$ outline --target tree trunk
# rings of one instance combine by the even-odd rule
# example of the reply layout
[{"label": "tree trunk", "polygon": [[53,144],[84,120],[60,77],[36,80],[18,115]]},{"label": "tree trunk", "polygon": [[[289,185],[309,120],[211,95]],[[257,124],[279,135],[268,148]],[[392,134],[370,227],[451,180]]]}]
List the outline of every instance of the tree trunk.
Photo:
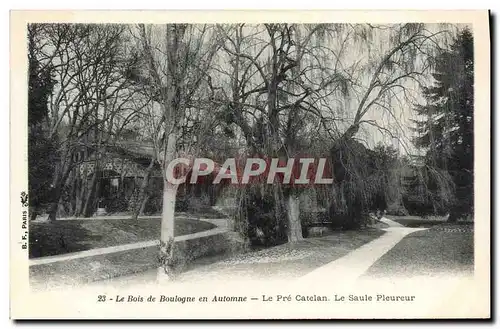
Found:
[{"label": "tree trunk", "polygon": [[30,221],[36,220],[38,214],[36,210],[35,211],[35,207],[30,207],[30,211],[29,215]]},{"label": "tree trunk", "polygon": [[68,209],[67,213],[70,214],[74,214],[74,213],[76,209],[76,196],[78,192],[77,191],[77,183],[76,170],[72,170],[71,172],[70,181],[70,191],[69,195],[68,206],[67,204]]},{"label": "tree trunk", "polygon": [[90,203],[92,199],[93,194],[97,181],[97,172],[98,171],[94,172],[90,186],[87,194],[85,200],[83,208],[82,213],[84,217],[89,217],[89,211]]},{"label": "tree trunk", "polygon": [[169,163],[175,159],[176,153],[176,147],[177,137],[174,131],[167,137],[163,167],[164,177],[162,213],[159,255],[160,264],[157,273],[157,281],[160,282],[172,280],[173,274],[173,264],[174,234],[174,220],[176,196],[178,188],[178,185],[174,185],[168,182],[166,172]]},{"label": "tree trunk", "polygon": [[53,222],[57,221],[56,220],[57,214],[57,210],[59,202],[60,194],[59,196],[55,195],[54,198],[54,199],[58,201],[54,201],[50,204],[48,214],[48,221]]},{"label": "tree trunk", "polygon": [[84,175],[79,177],[79,187],[80,189],[77,198],[77,204],[75,212],[75,217],[77,217],[81,216],[83,211],[85,194],[88,188],[88,169],[87,165],[84,169]]},{"label": "tree trunk", "polygon": [[151,159],[151,160],[149,165],[145,172],[145,176],[144,176],[140,187],[139,194],[137,200],[139,201],[136,206],[132,215],[132,219],[137,219],[139,215],[143,212],[145,205],[149,197],[146,193],[147,188],[149,183],[149,178],[154,167],[155,159]]},{"label": "tree trunk", "polygon": [[299,241],[303,239],[301,222],[300,219],[300,204],[298,196],[297,196],[292,193],[288,196],[287,213],[288,221],[289,225],[288,230],[288,242],[295,242]]},{"label": "tree trunk", "polygon": [[162,109],[165,126],[163,137],[166,137],[166,141],[162,139],[160,143],[165,154],[157,159],[162,162],[164,178],[161,232],[159,254],[159,267],[157,273],[157,281],[171,280],[173,272],[174,224],[174,218],[176,195],[178,186],[170,184],[167,179],[166,170],[170,162],[175,159],[177,152],[177,139],[179,128],[178,116],[181,114],[181,102],[182,92],[180,84],[184,77],[178,68],[183,50],[183,39],[187,25],[183,24],[167,24],[166,29],[167,68],[166,73],[166,88],[163,88],[164,84],[161,79],[157,70],[153,53],[144,25],[141,25],[142,44],[144,48],[144,55],[154,82],[160,91]]},{"label": "tree trunk", "polygon": [[173,275],[173,260],[174,238],[174,225],[175,205],[177,189],[178,185],[172,185],[165,180],[164,182],[161,227],[160,247],[159,254],[160,266],[157,273],[157,279],[159,282],[171,280]]},{"label": "tree trunk", "polygon": [[83,207],[83,201],[86,189],[86,185],[87,181],[85,181],[81,177],[78,181],[78,185],[79,189],[77,190],[76,197],[76,203],[74,216],[77,217],[81,215]]},{"label": "tree trunk", "polygon": [[149,195],[146,195],[142,203],[137,217],[144,214],[145,207],[150,197]]},{"label": "tree trunk", "polygon": [[[296,242],[303,239],[302,228],[300,217],[300,201],[299,197],[302,191],[296,190],[293,187],[288,190],[286,212],[287,210],[288,232],[288,242]],[[287,126],[285,138],[285,143],[287,151],[287,154],[295,154],[297,132],[292,128],[300,119],[298,113],[300,109],[296,106],[290,109],[289,116],[289,120]],[[301,59],[303,55],[303,50],[301,46],[301,29],[299,28],[294,29],[294,35],[293,37],[296,48],[296,56],[297,60],[294,67],[291,68],[292,79],[296,81],[300,79],[301,65]],[[298,92],[296,84],[288,84],[287,86],[291,94],[297,94]]]},{"label": "tree trunk", "polygon": [[56,220],[57,210],[61,192],[59,187],[60,183],[60,177],[59,172],[56,168],[56,173],[53,180],[53,185],[54,187],[51,191],[51,196],[52,198],[50,204],[48,208],[48,221],[52,222]]},{"label": "tree trunk", "polygon": [[54,182],[53,197],[52,202],[49,207],[48,216],[48,220],[52,222],[56,220],[57,213],[59,205],[60,200],[62,195],[62,190],[65,185],[67,180],[70,173],[70,169],[69,167],[65,169],[64,170],[62,176],[56,175]]},{"label": "tree trunk", "polygon": [[455,204],[451,206],[451,207],[447,221],[447,222],[451,223],[455,223],[457,222],[460,215],[459,207]]}]

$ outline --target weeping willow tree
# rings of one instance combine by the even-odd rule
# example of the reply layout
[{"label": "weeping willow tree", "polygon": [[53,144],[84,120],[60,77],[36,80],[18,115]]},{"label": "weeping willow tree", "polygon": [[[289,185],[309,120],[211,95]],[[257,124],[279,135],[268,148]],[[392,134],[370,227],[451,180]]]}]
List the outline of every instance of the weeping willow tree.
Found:
[{"label": "weeping willow tree", "polygon": [[445,171],[436,168],[430,165],[423,165],[415,168],[414,173],[407,185],[405,193],[405,202],[412,214],[424,215],[429,215],[433,214],[444,215],[448,213],[450,205],[456,201],[454,195],[455,187],[451,176]]},{"label": "weeping willow tree", "polygon": [[378,180],[372,175],[370,162],[373,162],[368,149],[360,143],[351,139],[345,141],[340,148],[335,149],[332,153],[333,164],[333,168],[335,175],[335,188],[332,189],[333,195],[333,201],[330,207],[330,214],[332,217],[339,216],[343,218],[347,217],[350,221],[348,227],[355,227],[359,222],[363,211],[369,207],[373,198],[380,189]]},{"label": "weeping willow tree", "polygon": [[334,132],[331,154],[335,165],[334,169],[336,181],[333,186],[332,193],[335,197],[332,207],[334,213],[345,213],[356,222],[361,216],[361,212],[368,209],[378,195],[385,190],[386,198],[398,200],[394,208],[401,208],[402,199],[400,194],[402,190],[397,181],[397,167],[385,169],[386,173],[382,175],[377,175],[370,171],[370,154],[359,142],[361,127],[367,127],[371,133],[399,140],[398,145],[405,146],[408,134],[406,123],[407,110],[419,99],[420,87],[428,81],[441,47],[448,41],[449,33],[445,26],[420,24],[400,24],[396,25],[354,25],[350,44],[353,61],[352,66],[356,68],[350,86],[352,90],[349,94],[354,96],[340,101],[342,110],[336,112],[342,119]]},{"label": "weeping willow tree", "polygon": [[[380,190],[381,179],[372,178],[354,146],[362,126],[383,135],[391,136],[395,129],[406,135],[403,113],[417,98],[419,85],[427,79],[437,51],[446,38],[445,26],[418,24],[374,25],[366,24],[270,24],[250,25],[218,25],[217,30],[223,41],[223,51],[216,60],[218,74],[213,76],[211,86],[214,103],[224,109],[221,114],[230,132],[245,139],[247,155],[290,158],[304,150],[299,140],[319,135],[327,136],[331,145],[330,154],[344,172],[348,172],[347,180],[338,179],[331,191],[337,203],[351,209],[359,209],[358,204],[370,204],[370,196]],[[263,187],[265,199],[274,199],[273,213],[278,216],[285,211],[284,227],[289,242],[302,239],[298,197],[301,191],[275,181],[272,187]]]},{"label": "weeping willow tree", "polygon": [[401,209],[403,191],[399,176],[399,159],[395,148],[378,145],[372,150],[352,139],[345,142],[342,149],[336,149],[332,155],[336,184],[332,190],[333,198],[330,207],[330,216],[347,219],[340,223],[347,228],[356,228],[360,226],[365,215],[369,212],[388,210],[393,213],[400,211],[405,212],[404,207]]}]

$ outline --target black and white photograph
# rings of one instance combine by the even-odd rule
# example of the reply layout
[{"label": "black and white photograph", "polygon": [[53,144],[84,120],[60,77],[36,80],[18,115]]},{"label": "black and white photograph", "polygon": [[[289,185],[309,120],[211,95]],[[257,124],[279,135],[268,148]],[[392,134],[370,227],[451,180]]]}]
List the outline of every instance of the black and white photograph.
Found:
[{"label": "black and white photograph", "polygon": [[[112,12],[71,16],[17,13],[17,54],[12,53],[11,143],[17,143],[12,157],[11,206],[11,279],[13,305],[31,305],[14,307],[10,316],[80,318],[254,319],[467,318],[489,318],[490,137],[488,12],[482,11],[407,14],[402,11],[380,16],[366,12],[362,17],[330,14],[317,21],[276,15],[274,22],[255,13],[213,23],[215,17],[199,12],[196,19],[180,21],[175,12],[163,20],[138,13],[114,20]],[[77,305],[71,309],[68,295]]]}]

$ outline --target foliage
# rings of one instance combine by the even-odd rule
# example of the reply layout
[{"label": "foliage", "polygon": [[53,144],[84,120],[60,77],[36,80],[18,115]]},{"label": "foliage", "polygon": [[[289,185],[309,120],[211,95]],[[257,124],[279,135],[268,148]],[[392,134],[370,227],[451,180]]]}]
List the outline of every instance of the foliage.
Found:
[{"label": "foliage", "polygon": [[[437,202],[441,202],[451,207],[450,219],[454,221],[458,217],[472,212],[474,191],[473,185],[474,143],[473,137],[474,75],[473,38],[471,31],[464,28],[457,36],[450,48],[443,51],[436,60],[433,86],[423,88],[423,94],[426,100],[426,104],[416,106],[415,111],[422,119],[414,121],[416,125],[415,130],[420,134],[414,141],[416,146],[426,150],[425,159],[427,180],[425,191],[433,201],[438,194]],[[447,182],[451,180],[454,186],[450,189]]]},{"label": "foliage", "polygon": [[414,174],[410,176],[405,184],[406,190],[403,197],[403,201],[410,214],[419,215],[429,215],[433,214],[444,215],[449,211],[449,206],[453,199],[453,182],[447,172],[427,165],[426,166],[414,168]]},{"label": "foliage", "polygon": [[51,200],[52,179],[54,174],[55,166],[57,159],[57,151],[55,145],[55,141],[47,136],[48,104],[48,100],[52,92],[55,81],[52,79],[50,66],[45,66],[39,62],[34,53],[34,36],[36,27],[30,27],[29,33],[28,82],[28,171],[29,178],[28,181],[29,186],[30,204],[32,215],[36,215],[36,210],[40,208],[44,208]]},{"label": "foliage", "polygon": [[286,231],[286,215],[280,203],[281,200],[274,195],[275,191],[272,186],[261,186],[255,185],[253,186],[248,186],[240,190],[238,195],[239,205],[239,213],[236,217],[237,224],[236,228],[248,241],[252,246],[270,246],[280,244],[287,241]]},{"label": "foliage", "polygon": [[354,226],[359,225],[363,216],[367,212],[386,209],[390,199],[390,191],[399,189],[400,182],[392,176],[399,178],[397,170],[398,160],[397,152],[394,148],[381,145],[377,145],[372,151],[359,142],[351,139],[342,143],[335,143],[336,148],[332,148],[333,171],[335,175],[334,200],[330,210],[332,216],[338,216],[347,215],[347,218],[351,218]]}]

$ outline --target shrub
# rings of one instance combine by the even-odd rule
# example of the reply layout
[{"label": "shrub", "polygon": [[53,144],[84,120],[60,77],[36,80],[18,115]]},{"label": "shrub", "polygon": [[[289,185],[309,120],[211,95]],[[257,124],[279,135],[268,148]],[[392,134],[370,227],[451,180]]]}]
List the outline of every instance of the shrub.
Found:
[{"label": "shrub", "polygon": [[252,186],[241,192],[239,197],[240,205],[240,212],[236,219],[236,227],[240,228],[240,233],[254,246],[271,246],[287,242],[286,229],[286,214],[281,206],[276,204],[273,192],[272,187],[262,192],[258,187]]}]

